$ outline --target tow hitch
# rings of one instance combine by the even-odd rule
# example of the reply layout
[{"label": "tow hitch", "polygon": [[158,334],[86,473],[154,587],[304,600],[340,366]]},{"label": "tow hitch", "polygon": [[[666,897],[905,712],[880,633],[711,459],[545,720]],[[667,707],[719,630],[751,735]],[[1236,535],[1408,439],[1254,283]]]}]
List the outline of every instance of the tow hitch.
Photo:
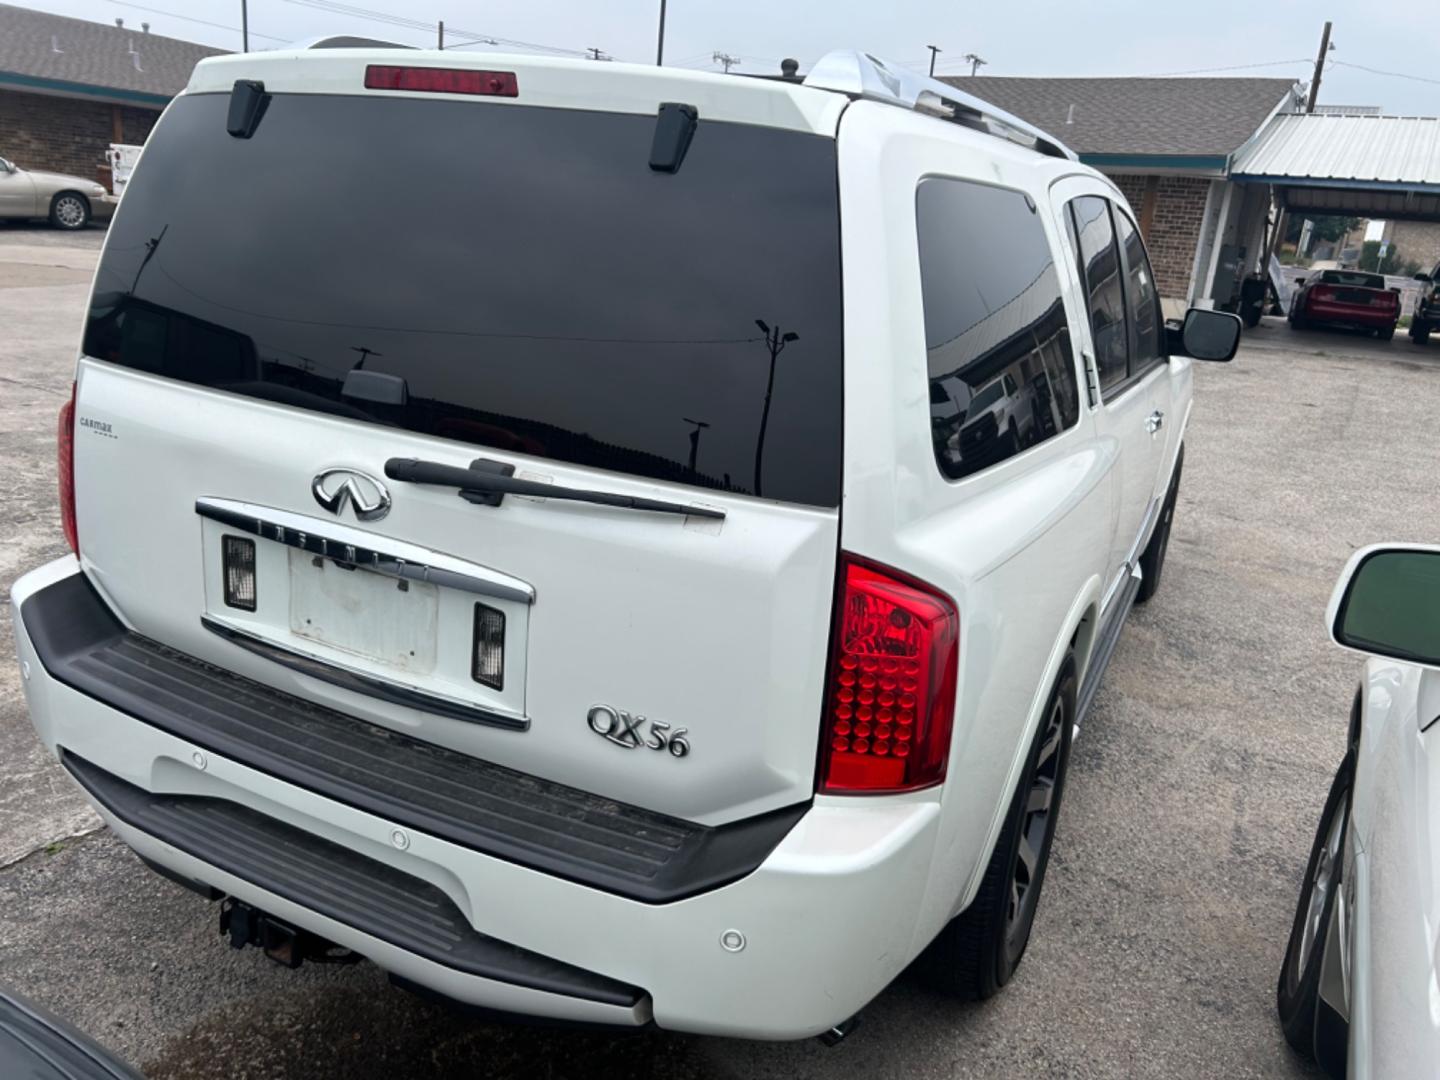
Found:
[{"label": "tow hitch", "polygon": [[291,926],[231,896],[222,901],[220,912],[220,935],[228,938],[232,948],[241,949],[249,945],[259,947],[272,961],[291,969],[297,968],[307,959],[313,962],[340,964],[355,963],[362,959],[360,955],[308,932]]}]

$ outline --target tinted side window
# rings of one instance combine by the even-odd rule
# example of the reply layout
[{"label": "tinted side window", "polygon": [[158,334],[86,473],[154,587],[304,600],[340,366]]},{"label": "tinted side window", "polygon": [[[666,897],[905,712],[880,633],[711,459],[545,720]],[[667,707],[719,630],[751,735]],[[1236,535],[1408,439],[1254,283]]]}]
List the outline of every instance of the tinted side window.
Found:
[{"label": "tinted side window", "polygon": [[1128,338],[1122,293],[1122,274],[1107,199],[1085,195],[1070,202],[1079,238],[1082,272],[1096,353],[1095,358],[1102,392],[1126,379],[1128,375]]},{"label": "tinted side window", "polygon": [[917,190],[917,228],[930,387],[931,436],[938,465],[947,478],[958,479],[995,464],[1074,425],[1078,417],[1078,391],[1067,324],[1054,256],[1032,201],[1019,192],[958,180],[934,178],[922,181]]},{"label": "tinted side window", "polygon": [[1134,332],[1132,343],[1133,354],[1131,368],[1132,374],[1145,370],[1161,358],[1161,346],[1162,322],[1158,295],[1142,240],[1137,229],[1124,213],[1117,208],[1114,215],[1125,257],[1126,273],[1126,298]]}]

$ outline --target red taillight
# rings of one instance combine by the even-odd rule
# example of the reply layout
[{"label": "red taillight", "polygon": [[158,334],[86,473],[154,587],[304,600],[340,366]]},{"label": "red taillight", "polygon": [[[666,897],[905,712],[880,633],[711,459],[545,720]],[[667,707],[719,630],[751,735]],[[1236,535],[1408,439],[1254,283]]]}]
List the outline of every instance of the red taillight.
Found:
[{"label": "red taillight", "polygon": [[518,83],[515,73],[503,71],[379,65],[369,65],[366,69],[364,86],[371,89],[514,97],[518,97]]},{"label": "red taillight", "polygon": [[951,599],[928,586],[883,567],[844,554],[836,620],[833,632],[823,725],[820,790],[833,793],[892,792],[933,785],[944,779],[953,721],[960,617]]},{"label": "red taillight", "polygon": [[72,551],[78,555],[78,533],[76,521],[74,478],[74,446],[75,390],[73,384],[71,398],[63,405],[59,415],[57,437],[57,467],[59,483],[59,497],[62,528],[67,542]]},{"label": "red taillight", "polygon": [[1311,293],[1312,299],[1322,302],[1334,302],[1338,299],[1335,291],[1328,288],[1318,287]]}]

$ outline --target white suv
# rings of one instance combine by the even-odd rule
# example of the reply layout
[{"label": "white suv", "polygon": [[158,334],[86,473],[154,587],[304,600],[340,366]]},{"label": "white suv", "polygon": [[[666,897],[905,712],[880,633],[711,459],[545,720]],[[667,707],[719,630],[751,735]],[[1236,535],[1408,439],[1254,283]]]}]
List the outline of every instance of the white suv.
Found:
[{"label": "white suv", "polygon": [[[153,867],[218,899],[229,938],[289,964],[346,947],[409,985],[491,1009],[584,1021],[778,1039],[837,1030],[918,956],[941,987],[983,997],[1007,983],[1026,946],[1053,836],[1070,744],[1133,601],[1155,590],[1168,537],[1192,388],[1188,355],[1229,359],[1239,320],[1200,310],[1167,329],[1132,214],[1117,189],[1050,138],[966,95],[852,52],[828,56],[802,82],[519,57],[341,47],[206,59],[156,127],[108,235],[59,441],[68,556],[28,574],[12,590],[19,652],[35,728],[117,834]],[[1000,378],[1006,407],[971,406]]]}]

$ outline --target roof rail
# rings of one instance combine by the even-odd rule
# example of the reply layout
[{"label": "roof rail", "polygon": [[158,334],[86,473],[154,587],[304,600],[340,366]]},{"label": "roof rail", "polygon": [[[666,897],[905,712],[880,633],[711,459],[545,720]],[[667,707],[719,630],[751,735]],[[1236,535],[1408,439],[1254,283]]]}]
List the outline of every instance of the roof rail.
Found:
[{"label": "roof rail", "polygon": [[349,35],[327,35],[299,40],[291,45],[290,48],[305,50],[335,48],[378,48],[415,49],[415,46],[396,42]]},{"label": "roof rail", "polygon": [[827,54],[814,65],[804,80],[804,85],[840,92],[858,98],[896,106],[940,117],[1035,150],[1048,156],[1078,160],[1078,156],[1057,138],[979,98],[938,80],[922,76],[857,50],[838,50]]}]

